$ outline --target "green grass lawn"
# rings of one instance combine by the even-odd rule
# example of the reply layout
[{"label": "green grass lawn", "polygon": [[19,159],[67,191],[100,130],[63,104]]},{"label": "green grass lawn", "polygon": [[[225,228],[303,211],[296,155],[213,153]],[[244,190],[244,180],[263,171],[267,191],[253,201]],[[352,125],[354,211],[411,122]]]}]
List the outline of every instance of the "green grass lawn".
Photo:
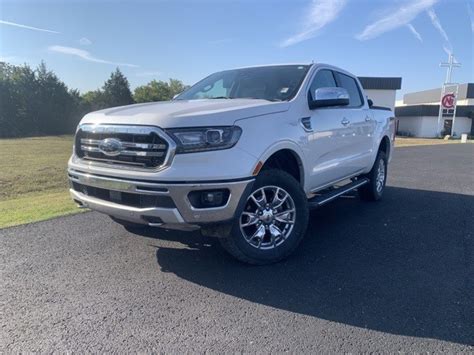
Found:
[{"label": "green grass lawn", "polygon": [[72,152],[73,136],[56,136],[48,137],[12,139],[0,139],[0,228],[43,220],[80,211],[69,197],[67,175],[67,161]]}]

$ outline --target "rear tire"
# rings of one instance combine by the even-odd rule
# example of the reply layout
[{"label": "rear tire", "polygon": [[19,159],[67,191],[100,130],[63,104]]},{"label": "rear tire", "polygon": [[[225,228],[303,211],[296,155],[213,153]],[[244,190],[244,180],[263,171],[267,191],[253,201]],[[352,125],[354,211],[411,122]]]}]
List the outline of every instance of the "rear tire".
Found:
[{"label": "rear tire", "polygon": [[369,183],[366,184],[359,188],[358,191],[360,198],[365,201],[376,201],[380,200],[383,194],[385,187],[387,176],[387,159],[386,155],[383,151],[379,151],[377,157],[371,170],[365,177],[369,178]]},{"label": "rear tire", "polygon": [[233,256],[244,263],[259,265],[275,263],[288,257],[298,246],[305,234],[308,223],[309,213],[307,203],[307,198],[298,181],[292,176],[284,171],[273,170],[264,170],[259,174],[249,195],[244,197],[246,201],[243,209],[235,220],[230,233],[226,238],[220,238],[221,245]]}]

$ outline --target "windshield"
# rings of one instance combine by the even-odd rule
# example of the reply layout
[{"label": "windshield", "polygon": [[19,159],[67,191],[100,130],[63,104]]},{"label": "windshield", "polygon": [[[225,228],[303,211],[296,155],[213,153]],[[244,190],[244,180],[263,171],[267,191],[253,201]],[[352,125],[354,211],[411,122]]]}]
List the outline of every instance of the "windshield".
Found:
[{"label": "windshield", "polygon": [[291,99],[295,96],[307,73],[311,65],[282,65],[280,66],[272,66],[238,69],[219,72],[211,75],[196,84],[181,94],[175,99],[180,100],[217,99],[232,99],[239,98],[262,99],[272,101],[286,101]]}]

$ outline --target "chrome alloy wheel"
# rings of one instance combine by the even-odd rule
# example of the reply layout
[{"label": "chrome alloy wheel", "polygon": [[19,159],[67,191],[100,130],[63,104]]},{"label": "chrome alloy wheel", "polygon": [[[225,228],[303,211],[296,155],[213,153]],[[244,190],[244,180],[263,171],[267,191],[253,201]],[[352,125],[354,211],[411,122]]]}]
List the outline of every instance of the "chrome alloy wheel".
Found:
[{"label": "chrome alloy wheel", "polygon": [[295,203],[287,191],[277,186],[265,186],[255,191],[249,196],[239,221],[240,225],[240,229],[247,243],[256,248],[264,250],[272,249],[284,243],[292,231],[295,223],[296,217]]},{"label": "chrome alloy wheel", "polygon": [[376,181],[376,189],[379,194],[381,193],[384,187],[385,177],[386,171],[385,164],[383,159],[380,159],[379,162],[377,170]]}]

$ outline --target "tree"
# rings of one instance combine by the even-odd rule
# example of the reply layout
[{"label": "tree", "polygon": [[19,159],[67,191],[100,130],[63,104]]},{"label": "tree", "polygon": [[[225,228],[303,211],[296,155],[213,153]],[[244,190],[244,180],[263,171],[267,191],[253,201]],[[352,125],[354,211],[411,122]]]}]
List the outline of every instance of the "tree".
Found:
[{"label": "tree", "polygon": [[134,93],[134,97],[135,101],[139,103],[144,102],[163,101],[167,101],[172,99],[175,95],[180,93],[186,89],[186,87],[181,81],[174,79],[169,79],[169,82],[159,81],[153,80],[146,85],[140,86],[135,89]]},{"label": "tree", "polygon": [[79,104],[77,91],[69,91],[67,87],[52,71],[48,70],[45,64],[41,63],[36,70],[31,69],[28,65],[16,66],[0,62],[0,138],[42,135],[72,133],[78,121]]},{"label": "tree", "polygon": [[81,96],[82,101],[81,104],[83,109],[85,113],[99,110],[109,107],[108,105],[108,101],[103,91],[99,90],[89,91],[85,93]]},{"label": "tree", "polygon": [[39,101],[37,97],[38,89],[38,83],[36,79],[35,72],[28,65],[19,66],[15,66],[5,63],[1,63],[0,68],[0,132],[0,137],[13,137],[23,135],[31,135],[38,134],[38,121],[37,112]]},{"label": "tree", "polygon": [[[134,102],[128,81],[118,68],[113,72],[101,89],[87,92],[81,95],[78,90],[71,90],[61,81],[55,73],[48,69],[43,62],[34,70],[29,65],[17,66],[6,63],[0,61],[0,138],[56,134],[74,133],[77,124],[86,113],[110,107],[130,104]],[[186,89],[182,82],[171,78],[169,82],[153,81],[136,89],[135,93],[136,101],[141,102],[169,100],[175,95]]]},{"label": "tree", "polygon": [[172,97],[171,95],[171,99],[172,98],[176,95],[181,93],[186,90],[189,86],[185,85],[179,80],[170,78],[169,81],[169,85]]},{"label": "tree", "polygon": [[104,83],[103,90],[103,94],[108,107],[112,107],[126,105],[134,103],[129,83],[127,79],[118,68],[113,72],[108,80]]},{"label": "tree", "polygon": [[72,116],[74,112],[74,103],[66,85],[51,71],[47,69],[45,64],[42,62],[35,71],[36,79],[38,86],[38,90],[35,96],[36,102],[36,117],[38,125],[37,130],[39,134],[61,134],[67,132],[71,127],[69,120]]}]

